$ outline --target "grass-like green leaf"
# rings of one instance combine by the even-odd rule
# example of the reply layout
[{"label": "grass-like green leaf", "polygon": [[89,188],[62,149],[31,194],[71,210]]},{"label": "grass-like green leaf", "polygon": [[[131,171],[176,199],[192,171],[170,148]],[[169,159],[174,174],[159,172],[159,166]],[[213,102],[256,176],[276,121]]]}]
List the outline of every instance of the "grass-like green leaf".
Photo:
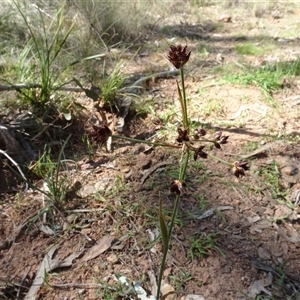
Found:
[{"label": "grass-like green leaf", "polygon": [[168,232],[162,207],[162,201],[160,200],[159,218],[161,233],[162,240],[163,246],[163,252],[168,251],[168,245],[169,241],[168,236]]}]

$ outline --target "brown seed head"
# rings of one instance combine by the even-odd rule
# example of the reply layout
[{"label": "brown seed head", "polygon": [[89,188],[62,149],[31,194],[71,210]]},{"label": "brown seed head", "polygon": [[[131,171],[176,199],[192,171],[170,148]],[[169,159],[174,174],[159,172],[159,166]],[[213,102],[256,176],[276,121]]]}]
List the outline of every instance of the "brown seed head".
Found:
[{"label": "brown seed head", "polygon": [[188,62],[191,52],[192,51],[187,52],[187,44],[184,48],[180,45],[177,46],[171,45],[170,48],[168,55],[168,60],[173,64],[175,68],[180,69]]},{"label": "brown seed head", "polygon": [[177,195],[181,195],[183,190],[184,185],[185,187],[185,182],[182,180],[173,180],[171,183],[170,188],[170,192],[172,193],[176,193]]},{"label": "brown seed head", "polygon": [[99,126],[94,125],[92,126],[94,131],[88,134],[90,138],[92,138],[93,141],[99,143],[99,144],[103,144],[107,142],[108,138],[113,134],[107,125]]},{"label": "brown seed head", "polygon": [[234,174],[236,177],[245,176],[245,171],[249,170],[248,162],[238,161],[236,161],[232,164],[233,166],[232,170]]},{"label": "brown seed head", "polygon": [[189,141],[189,138],[188,133],[186,129],[184,130],[183,130],[180,128],[177,129],[178,133],[178,138],[177,136],[176,141],[179,143],[183,143],[183,141]]},{"label": "brown seed head", "polygon": [[206,159],[208,157],[207,153],[202,150],[206,147],[205,146],[201,146],[196,150],[194,152],[194,160],[197,160],[198,156],[199,157]]}]

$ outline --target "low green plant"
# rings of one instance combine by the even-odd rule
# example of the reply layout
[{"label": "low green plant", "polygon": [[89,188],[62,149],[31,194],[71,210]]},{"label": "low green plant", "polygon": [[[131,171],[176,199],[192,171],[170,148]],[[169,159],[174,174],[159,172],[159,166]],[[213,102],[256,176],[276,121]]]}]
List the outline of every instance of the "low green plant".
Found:
[{"label": "low green plant", "polygon": [[[154,146],[160,146],[175,149],[181,151],[181,157],[177,171],[171,170],[173,179],[169,187],[170,193],[175,194],[175,198],[172,212],[170,217],[168,217],[168,212],[163,208],[161,196],[159,194],[159,220],[161,236],[163,247],[163,253],[160,270],[159,269],[157,292],[156,299],[160,299],[160,289],[168,251],[172,236],[172,232],[175,224],[178,220],[177,215],[180,201],[186,186],[187,172],[188,165],[191,164],[190,158],[193,158],[194,160],[210,158],[215,159],[231,167],[233,174],[237,177],[244,176],[247,169],[248,171],[248,163],[243,161],[228,162],[205,152],[205,146],[206,143],[212,146],[206,148],[208,150],[214,148],[221,149],[221,145],[226,144],[228,137],[221,132],[216,132],[214,137],[209,138],[205,138],[206,130],[202,128],[196,128],[190,120],[188,115],[187,100],[185,85],[184,66],[188,61],[191,53],[187,51],[187,46],[183,47],[181,45],[175,46],[171,45],[168,55],[168,59],[179,71],[181,80],[176,82],[176,87],[179,99],[181,119],[181,124],[177,128],[177,134],[176,143],[158,142],[152,142],[145,140],[141,140],[113,134],[106,124],[100,127],[94,128],[94,132],[88,133],[93,141],[103,144],[107,142],[110,137],[113,139],[122,139],[137,143],[143,143]],[[191,253],[196,253],[198,248],[201,249],[203,243],[203,248],[207,251],[214,249],[220,251],[214,242],[213,235],[209,235],[203,241],[199,240],[193,244]],[[170,169],[168,173],[170,176]]]},{"label": "low green plant", "polygon": [[201,211],[202,209],[202,211],[206,209],[209,203],[209,202],[204,195],[199,195],[195,198],[197,198],[199,205]]},{"label": "low green plant", "polygon": [[246,43],[239,43],[234,46],[234,50],[239,54],[244,55],[260,55],[264,53],[264,50],[260,47],[257,46],[252,43],[248,42],[244,42]]},{"label": "low green plant", "polygon": [[209,255],[213,252],[218,252],[222,255],[224,255],[220,248],[217,246],[216,239],[217,238],[216,234],[209,234],[201,233],[200,235],[196,237],[191,240],[191,245],[188,252],[188,258],[192,260],[193,260],[198,257],[200,258],[204,258],[204,257]]},{"label": "low green plant", "polygon": [[280,172],[278,166],[275,161],[267,166],[263,168],[261,168],[259,172],[259,176],[267,187],[269,187],[272,193],[273,198],[279,200],[285,200],[288,192],[283,189],[280,184]]},{"label": "low green plant", "polygon": [[70,190],[72,181],[68,173],[66,172],[60,172],[64,170],[67,171],[66,167],[67,163],[64,157],[64,152],[67,144],[70,138],[70,135],[63,144],[60,151],[56,162],[52,159],[50,151],[46,149],[41,157],[31,168],[32,172],[36,173],[40,177],[43,179],[44,183],[43,188],[40,190],[43,192],[46,206],[48,207],[63,208],[67,198],[67,194]]},{"label": "low green plant", "polygon": [[176,274],[170,275],[170,282],[171,286],[175,286],[176,288],[176,293],[180,293],[180,290],[184,288],[184,287],[189,281],[194,279],[192,275],[187,272],[181,270],[178,274]]},{"label": "low green plant", "polygon": [[101,101],[104,105],[108,105],[111,109],[115,108],[119,111],[118,103],[116,102],[119,97],[122,96],[120,90],[126,78],[122,72],[124,67],[124,62],[123,64],[121,61],[116,64],[111,73],[107,76],[106,77],[105,70],[105,65],[104,63],[103,70],[103,75],[101,81]]},{"label": "low green plant", "polygon": [[[66,28],[65,25],[65,15],[63,6],[57,9],[56,13],[50,20],[46,18],[41,9],[37,7],[36,17],[39,21],[38,24],[31,21],[26,14],[28,8],[25,3],[22,7],[20,3],[14,2],[30,34],[30,38],[20,55],[16,69],[19,78],[23,83],[30,84],[34,83],[33,88],[25,89],[21,89],[17,87],[15,89],[24,101],[30,104],[36,114],[40,116],[44,116],[53,113],[55,110],[54,100],[52,99],[53,93],[69,82],[64,80],[67,70],[70,66],[66,64],[63,66],[59,57],[64,50],[65,45],[74,25],[72,24]],[[56,100],[56,104],[62,102],[61,98]]]},{"label": "low green plant", "polygon": [[300,74],[300,63],[297,59],[296,61],[272,64],[266,64],[265,66],[257,68],[253,67],[246,68],[243,70],[231,72],[229,69],[225,74],[224,78],[226,82],[238,84],[245,86],[253,85],[259,87],[263,92],[267,99],[270,104],[274,104],[274,100],[272,96],[274,92],[289,86],[289,81],[292,81],[292,79]]}]

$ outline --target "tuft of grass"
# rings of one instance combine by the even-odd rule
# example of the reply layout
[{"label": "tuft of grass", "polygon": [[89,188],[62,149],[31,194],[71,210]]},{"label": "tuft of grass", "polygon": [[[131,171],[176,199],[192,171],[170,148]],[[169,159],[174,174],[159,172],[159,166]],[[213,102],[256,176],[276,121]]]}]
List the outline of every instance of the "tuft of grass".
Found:
[{"label": "tuft of grass", "polygon": [[277,63],[273,65],[269,64],[264,66],[260,68],[248,68],[239,72],[239,73],[228,70],[224,78],[226,82],[238,84],[245,86],[253,85],[259,87],[264,93],[268,101],[272,104],[274,100],[272,94],[278,90],[289,86],[289,81],[292,81],[293,78],[300,75],[300,60],[288,62],[283,62]]},{"label": "tuft of grass", "polygon": [[50,150],[45,149],[45,150],[40,158],[31,168],[32,172],[33,172],[43,179],[44,183],[44,189],[40,191],[43,192],[46,206],[50,209],[54,206],[56,208],[63,208],[65,203],[67,199],[67,194],[70,190],[72,181],[71,183],[70,175],[66,172],[61,172],[62,170],[66,170],[67,160],[64,159],[64,151],[69,140],[70,135],[61,147],[58,158],[56,162],[52,159]]},{"label": "tuft of grass", "polygon": [[209,99],[209,101],[206,101],[204,105],[201,108],[201,114],[204,116],[219,116],[224,114],[223,107],[223,99],[219,98],[212,98],[214,99]]},{"label": "tuft of grass", "polygon": [[234,46],[234,50],[238,53],[236,54],[245,55],[260,55],[264,54],[264,49],[255,45],[254,44],[249,42],[244,42],[246,43],[240,43]]},{"label": "tuft of grass", "polygon": [[[65,84],[67,75],[66,72],[69,67],[69,64],[63,64],[60,58],[73,27],[73,23],[66,27],[65,9],[64,6],[59,7],[51,19],[39,6],[29,7],[25,4],[21,4],[14,1],[17,10],[29,34],[28,40],[23,49],[19,54],[18,60],[16,64],[11,66],[12,72],[16,75],[10,80],[17,80],[23,83],[39,85],[38,89],[34,88],[24,89],[15,88],[24,104],[29,104],[35,114],[42,117],[52,114],[55,110],[54,100],[52,99],[53,93]],[[26,13],[30,9],[36,12],[34,20]],[[61,98],[55,104],[63,102]],[[5,79],[6,82],[10,81]]]},{"label": "tuft of grass", "polygon": [[276,163],[274,161],[273,163],[259,170],[259,176],[267,187],[269,188],[272,194],[272,197],[278,201],[279,201],[288,205],[289,206],[293,204],[289,204],[286,197],[287,197],[288,191],[285,190],[281,187],[279,179],[280,177],[280,172]]},{"label": "tuft of grass", "polygon": [[198,236],[194,237],[191,241],[191,245],[188,252],[188,258],[192,260],[193,260],[198,257],[201,258],[205,257],[217,251],[218,252],[222,255],[224,255],[220,248],[217,245],[216,240],[217,236],[214,234],[207,234],[203,233]]},{"label": "tuft of grass", "polygon": [[120,109],[118,107],[117,100],[121,95],[119,91],[123,84],[126,77],[122,73],[124,66],[124,65],[121,61],[116,64],[116,65],[111,73],[107,76],[105,76],[105,70],[104,70],[100,88],[101,90],[101,99],[104,105],[109,105],[111,109],[114,107],[118,109]]},{"label": "tuft of grass", "polygon": [[206,209],[207,209],[209,202],[207,199],[204,195],[199,195],[195,198],[197,198],[199,205],[200,210],[203,211]]}]

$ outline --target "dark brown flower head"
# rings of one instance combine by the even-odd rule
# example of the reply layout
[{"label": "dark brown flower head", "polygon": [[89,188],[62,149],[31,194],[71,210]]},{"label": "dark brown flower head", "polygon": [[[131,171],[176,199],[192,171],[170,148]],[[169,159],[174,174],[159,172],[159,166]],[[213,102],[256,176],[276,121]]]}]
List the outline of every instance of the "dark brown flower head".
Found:
[{"label": "dark brown flower head", "polygon": [[170,192],[172,193],[176,193],[177,195],[181,195],[183,190],[183,187],[185,187],[185,182],[182,180],[173,180],[171,183],[170,188]]},{"label": "dark brown flower head", "polygon": [[205,136],[207,133],[205,129],[201,128],[200,128],[196,130],[194,136],[195,139],[199,139],[201,137]]},{"label": "dark brown flower head", "polygon": [[219,142],[221,144],[225,144],[229,141],[227,141],[229,137],[230,136],[224,136],[222,132],[222,131],[216,133],[216,138],[215,138],[217,142]]},{"label": "dark brown flower head", "polygon": [[184,48],[180,45],[176,46],[172,45],[171,44],[168,56],[168,60],[173,64],[175,68],[180,69],[188,62],[191,52],[190,50],[187,54],[187,44]]},{"label": "dark brown flower head", "polygon": [[221,144],[226,144],[228,141],[229,136],[224,136],[222,132],[223,131],[220,131],[216,133],[214,145],[216,148],[221,149]]},{"label": "dark brown flower head", "polygon": [[216,142],[214,142],[214,146],[218,149],[221,149],[221,147],[220,143]]},{"label": "dark brown flower head", "polygon": [[177,129],[178,133],[178,138],[177,136],[176,140],[178,143],[182,143],[184,141],[189,141],[189,137],[187,131],[188,130],[183,130],[180,128]]},{"label": "dark brown flower head", "polygon": [[208,155],[202,150],[206,147],[205,146],[201,146],[196,150],[194,152],[194,160],[197,160],[198,156],[199,157],[206,159]]},{"label": "dark brown flower head", "polygon": [[245,171],[249,170],[248,163],[248,162],[239,161],[235,161],[233,164],[233,166],[232,170],[235,176],[239,178],[241,176],[246,176]]},{"label": "dark brown flower head", "polygon": [[107,142],[108,138],[113,134],[107,125],[99,126],[101,127],[94,125],[93,124],[93,128],[94,132],[89,133],[88,136],[95,142],[100,143],[98,144],[103,144]]}]

